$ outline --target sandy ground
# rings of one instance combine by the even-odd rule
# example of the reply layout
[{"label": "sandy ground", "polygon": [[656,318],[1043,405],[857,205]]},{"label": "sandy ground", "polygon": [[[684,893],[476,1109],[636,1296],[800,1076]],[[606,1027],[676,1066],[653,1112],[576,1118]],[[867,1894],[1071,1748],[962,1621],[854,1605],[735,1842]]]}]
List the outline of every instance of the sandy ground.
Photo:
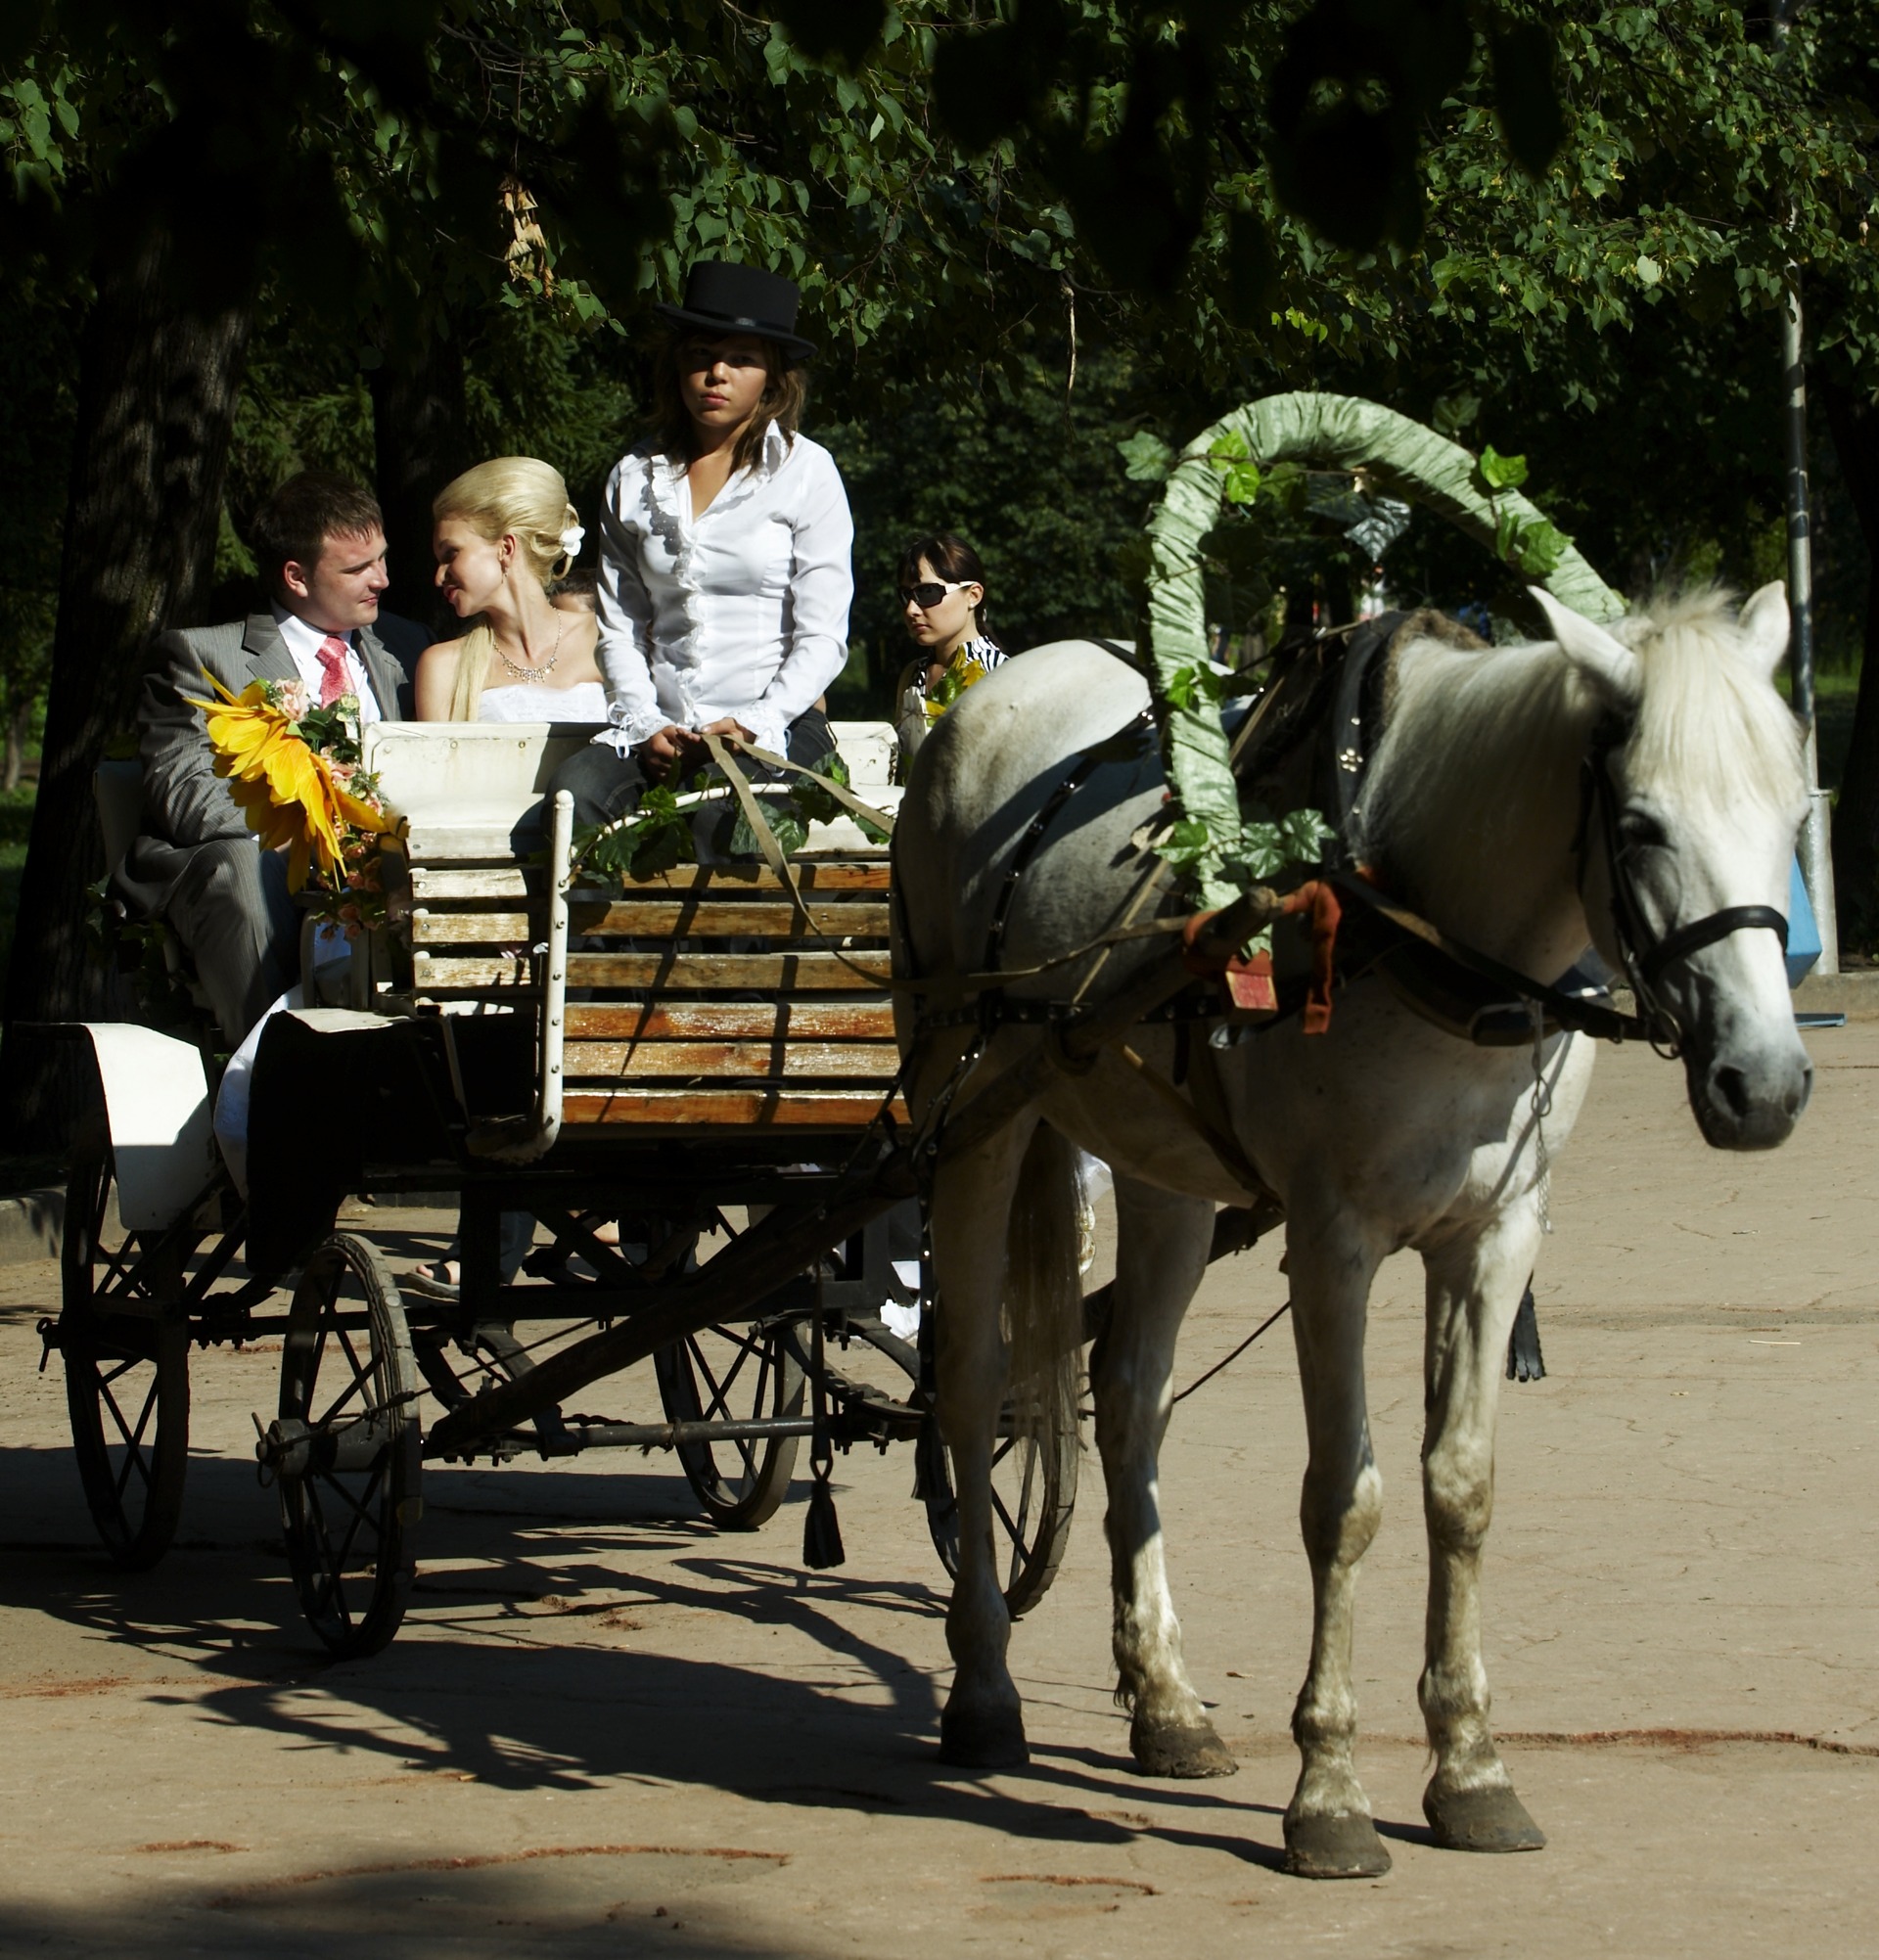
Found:
[{"label": "sandy ground", "polygon": [[[759,1534],[713,1535],[664,1459],[428,1474],[418,1597],[396,1646],[370,1663],[325,1664],[297,1618],[268,1494],[255,1487],[249,1412],[273,1403],[274,1354],[199,1355],[191,1491],[179,1546],[156,1573],[120,1576],[96,1552],[67,1447],[58,1369],[37,1376],[33,1321],[57,1291],[49,1267],[0,1268],[4,1658],[0,1660],[0,1951],[325,1955],[350,1934],[410,1955],[941,1955],[972,1948],[1096,1956],[1221,1953],[1830,1955],[1869,1950],[1879,1893],[1879,1621],[1874,1597],[1879,1180],[1871,1139],[1879,1026],[1817,1034],[1815,1104],[1797,1139],[1771,1158],[1728,1159],[1704,1150],[1682,1104],[1679,1072],[1645,1054],[1606,1054],[1581,1130],[1556,1172],[1555,1225],[1537,1286],[1549,1379],[1506,1390],[1485,1637],[1509,1766],[1552,1844],[1536,1857],[1480,1859],[1434,1849],[1420,1820],[1419,1275],[1407,1259],[1385,1270],[1370,1337],[1375,1437],[1391,1510],[1363,1576],[1360,1763],[1397,1868],[1380,1883],[1314,1887],[1279,1873],[1280,1818],[1297,1767],[1285,1725],[1306,1654],[1307,1582],[1294,1522],[1303,1435],[1284,1326],[1182,1407],[1164,1463],[1171,1559],[1193,1673],[1243,1764],[1236,1778],[1189,1786],[1134,1776],[1110,1684],[1099,1473],[1092,1459],[1065,1571],[1013,1641],[1035,1760],[1026,1775],[962,1778],[935,1762],[936,1715],[947,1682],[940,1572],[912,1502],[909,1451],[839,1466],[847,1567],[822,1576],[801,1571],[801,1495]],[[1180,1375],[1196,1377],[1283,1295],[1270,1250],[1214,1268],[1187,1326]],[[653,1385],[637,1373],[607,1390],[611,1412],[651,1415]]]}]

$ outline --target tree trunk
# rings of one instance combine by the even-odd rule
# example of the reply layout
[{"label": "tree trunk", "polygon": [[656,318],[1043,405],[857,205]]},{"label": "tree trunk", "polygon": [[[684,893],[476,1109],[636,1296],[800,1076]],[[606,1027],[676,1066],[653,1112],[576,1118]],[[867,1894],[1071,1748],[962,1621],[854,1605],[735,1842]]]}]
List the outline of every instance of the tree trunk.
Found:
[{"label": "tree trunk", "polygon": [[63,1120],[44,1062],[48,1044],[15,1034],[20,1025],[83,1018],[107,998],[107,978],[87,954],[87,889],[104,871],[91,781],[107,735],[133,719],[146,644],[160,628],[200,623],[212,576],[223,479],[251,323],[246,300],[200,318],[176,298],[165,276],[171,249],[167,229],[151,218],[101,254],[97,291],[81,339],[78,395],[41,770],[5,1000],[8,1037],[0,1054],[0,1104],[14,1149],[61,1147]]},{"label": "tree trunk", "polygon": [[4,765],[0,769],[0,792],[11,793],[17,789],[23,777],[25,746],[29,736],[34,699],[29,697],[13,707],[6,717]]},{"label": "tree trunk", "polygon": [[1846,947],[1867,948],[1879,937],[1879,402],[1816,372],[1814,385],[1825,410],[1842,475],[1856,513],[1871,563],[1860,677],[1853,731],[1833,821],[1833,858],[1841,940]]},{"label": "tree trunk", "polygon": [[461,340],[447,330],[449,322],[429,323],[413,320],[386,338],[380,366],[370,376],[374,412],[377,496],[384,514],[390,583],[382,602],[386,610],[454,635],[449,609],[441,604],[435,585],[432,504],[439,488],[469,466],[464,363]]}]

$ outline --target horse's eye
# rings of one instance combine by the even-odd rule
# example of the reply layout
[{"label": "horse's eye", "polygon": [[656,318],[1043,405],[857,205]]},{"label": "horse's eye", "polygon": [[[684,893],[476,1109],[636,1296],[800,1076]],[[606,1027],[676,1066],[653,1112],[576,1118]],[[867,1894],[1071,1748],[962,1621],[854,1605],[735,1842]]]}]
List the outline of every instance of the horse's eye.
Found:
[{"label": "horse's eye", "polygon": [[1660,847],[1669,844],[1668,835],[1661,821],[1649,811],[1633,806],[1622,811],[1617,822],[1622,840],[1628,845],[1640,847]]}]

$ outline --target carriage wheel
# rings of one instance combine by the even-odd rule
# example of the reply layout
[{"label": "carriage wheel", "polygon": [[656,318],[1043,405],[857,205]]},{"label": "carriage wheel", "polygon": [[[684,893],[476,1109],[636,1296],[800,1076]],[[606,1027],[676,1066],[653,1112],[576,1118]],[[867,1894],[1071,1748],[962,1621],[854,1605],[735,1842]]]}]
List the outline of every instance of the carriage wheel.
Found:
[{"label": "carriage wheel", "polygon": [[[796,1324],[787,1321],[764,1324],[710,1327],[657,1352],[655,1364],[665,1411],[670,1422],[754,1421],[801,1418],[805,1400],[805,1375]],[[768,1520],[783,1503],[791,1480],[801,1438],[793,1436],[676,1445],[677,1454],[691,1487],[713,1524],[720,1529],[754,1529]]]},{"label": "carriage wheel", "polygon": [[418,1381],[409,1333],[395,1284],[373,1247],[351,1234],[335,1234],[313,1253],[294,1296],[284,1342],[279,1422],[271,1426],[260,1452],[278,1473],[287,1554],[304,1616],[323,1643],[340,1657],[372,1655],[390,1643],[402,1618],[415,1572],[413,1545],[421,1510]]},{"label": "carriage wheel", "polygon": [[[1011,1435],[1008,1412],[993,1452],[991,1479],[994,1544],[1007,1610],[1015,1620],[1035,1606],[1049,1589],[1068,1545],[1077,1481],[1079,1449],[1076,1426],[1042,1439]],[[961,1529],[950,1455],[934,1413],[927,1413],[916,1442],[916,1492],[925,1499],[930,1534],[946,1572],[957,1577]]]},{"label": "carriage wheel", "polygon": [[[110,1147],[96,1144],[80,1152],[68,1184],[62,1253],[62,1310],[56,1333],[63,1354],[69,1418],[80,1478],[94,1521],[112,1559],[128,1571],[154,1567],[170,1544],[180,1518],[187,1462],[189,1412],[187,1321],[161,1312],[139,1275],[139,1248],[133,1235],[107,1230],[115,1175]],[[115,1310],[136,1302],[142,1312]]]}]

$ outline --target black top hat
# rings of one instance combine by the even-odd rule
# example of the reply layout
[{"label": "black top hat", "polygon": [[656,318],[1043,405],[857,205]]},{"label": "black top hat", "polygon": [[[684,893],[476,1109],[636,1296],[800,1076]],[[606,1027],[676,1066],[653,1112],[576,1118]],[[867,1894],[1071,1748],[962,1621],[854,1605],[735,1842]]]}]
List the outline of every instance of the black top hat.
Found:
[{"label": "black top hat", "polygon": [[694,262],[688,274],[683,305],[658,301],[653,309],[666,321],[715,336],[750,335],[779,342],[793,363],[804,361],[815,353],[815,343],[794,333],[800,299],[799,288],[792,281],[757,268],[713,261]]}]

